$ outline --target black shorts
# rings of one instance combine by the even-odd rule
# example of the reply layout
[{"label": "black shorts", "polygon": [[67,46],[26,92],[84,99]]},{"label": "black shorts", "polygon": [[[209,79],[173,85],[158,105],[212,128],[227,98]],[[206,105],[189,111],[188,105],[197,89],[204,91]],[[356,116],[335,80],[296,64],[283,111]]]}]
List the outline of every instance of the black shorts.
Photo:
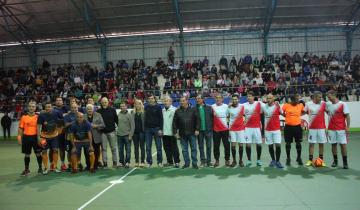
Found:
[{"label": "black shorts", "polygon": [[303,135],[301,125],[292,126],[288,125],[285,125],[284,132],[284,136],[285,142],[288,142],[292,143],[295,139],[295,142],[302,142],[302,139]]},{"label": "black shorts", "polygon": [[71,151],[71,146],[72,146],[70,141],[66,139],[66,137],[65,132],[64,134],[60,134],[58,137],[59,143],[59,148],[62,149],[63,149],[68,152]]},{"label": "black shorts", "polygon": [[33,136],[30,136],[24,135],[22,139],[22,153],[27,154],[31,154],[32,148],[34,151],[34,153],[39,153],[41,152],[41,148],[39,147],[38,142],[37,135]]}]

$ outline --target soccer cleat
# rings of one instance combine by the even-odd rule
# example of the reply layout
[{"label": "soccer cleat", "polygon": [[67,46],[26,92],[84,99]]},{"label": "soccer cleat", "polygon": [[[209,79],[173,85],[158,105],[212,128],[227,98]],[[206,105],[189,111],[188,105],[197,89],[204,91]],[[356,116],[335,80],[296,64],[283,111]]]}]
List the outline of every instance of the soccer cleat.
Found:
[{"label": "soccer cleat", "polygon": [[67,171],[68,168],[67,168],[66,164],[62,164],[61,167],[61,171],[63,172]]},{"label": "soccer cleat", "polygon": [[274,160],[272,160],[269,165],[269,167],[275,167],[276,165],[276,161]]},{"label": "soccer cleat", "polygon": [[281,169],[285,167],[279,162],[276,162],[276,168],[277,168]]},{"label": "soccer cleat", "polygon": [[251,161],[246,161],[248,162],[244,165],[247,167],[250,167],[252,165]]},{"label": "soccer cleat", "polygon": [[313,165],[312,161],[310,160],[308,160],[305,165],[308,167]]},{"label": "soccer cleat", "polygon": [[291,165],[291,160],[292,159],[288,158],[286,160],[286,165],[289,166]]},{"label": "soccer cleat", "polygon": [[256,164],[258,165],[256,166],[262,166],[262,161],[261,160],[257,160]]},{"label": "soccer cleat", "polygon": [[297,158],[296,160],[298,164],[299,165],[303,165],[303,162],[301,158]]},{"label": "soccer cleat", "polygon": [[42,172],[43,175],[47,175],[49,172],[49,171],[46,167]]},{"label": "soccer cleat", "polygon": [[338,162],[334,161],[331,165],[331,167],[337,167],[338,166]]},{"label": "soccer cleat", "polygon": [[21,176],[28,176],[30,173],[30,171],[26,169],[21,173]]},{"label": "soccer cleat", "polygon": [[244,167],[244,164],[242,160],[240,162],[239,160],[239,165],[240,167]]}]

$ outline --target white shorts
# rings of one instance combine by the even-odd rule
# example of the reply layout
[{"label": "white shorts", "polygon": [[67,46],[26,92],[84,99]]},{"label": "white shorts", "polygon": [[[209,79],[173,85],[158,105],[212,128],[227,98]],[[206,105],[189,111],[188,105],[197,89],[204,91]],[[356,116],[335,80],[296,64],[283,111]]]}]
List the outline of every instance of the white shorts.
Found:
[{"label": "white shorts", "polygon": [[269,145],[276,143],[274,144],[280,144],[281,142],[281,134],[280,130],[275,130],[277,131],[265,131],[265,142],[268,146]]},{"label": "white shorts", "polygon": [[262,139],[261,132],[260,128],[245,128],[245,142],[248,143],[253,143],[260,144],[262,143]]},{"label": "white shorts", "polygon": [[328,130],[328,139],[330,144],[338,144],[336,143],[343,144],[347,144],[347,140],[346,131],[344,130]]},{"label": "white shorts", "polygon": [[308,142],[311,143],[326,143],[327,141],[326,132],[325,134],[325,129],[309,129],[308,138]]},{"label": "white shorts", "polygon": [[230,138],[230,142],[237,143],[246,143],[245,140],[245,131],[243,130],[241,131],[229,131]]}]

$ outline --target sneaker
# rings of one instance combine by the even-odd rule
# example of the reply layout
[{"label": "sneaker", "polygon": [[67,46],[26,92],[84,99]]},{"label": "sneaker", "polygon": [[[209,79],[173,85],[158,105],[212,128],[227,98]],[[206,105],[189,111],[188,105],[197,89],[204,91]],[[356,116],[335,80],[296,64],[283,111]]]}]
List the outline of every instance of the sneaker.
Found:
[{"label": "sneaker", "polygon": [[70,172],[73,174],[79,173],[78,172],[79,170],[78,169],[74,169]]},{"label": "sneaker", "polygon": [[230,161],[228,160],[225,161],[225,166],[229,167],[230,165]]},{"label": "sneaker", "polygon": [[93,168],[88,171],[91,173],[95,173],[97,171]]},{"label": "sneaker", "polygon": [[63,171],[63,172],[67,171],[68,167],[67,168],[66,164],[62,164],[61,167],[61,171]]},{"label": "sneaker", "polygon": [[98,164],[98,167],[101,167],[102,169],[103,166],[102,162],[98,162],[97,166]]},{"label": "sneaker", "polygon": [[56,173],[62,173],[60,172],[62,171],[57,168],[56,168],[52,171]]},{"label": "sneaker", "polygon": [[289,166],[291,165],[291,160],[292,159],[288,158],[286,160],[286,165]]},{"label": "sneaker", "polygon": [[180,164],[179,163],[175,163],[175,168],[179,168],[180,166]]},{"label": "sneaker", "polygon": [[145,167],[145,164],[144,163],[140,163],[139,166],[141,168]]},{"label": "sneaker", "polygon": [[305,165],[308,166],[306,167],[312,166],[312,161],[310,160],[308,160]]},{"label": "sneaker", "polygon": [[277,168],[281,169],[285,167],[279,162],[276,162],[275,164],[276,168]]},{"label": "sneaker", "polygon": [[43,175],[47,175],[49,172],[49,170],[45,168],[42,172]]},{"label": "sneaker", "polygon": [[348,167],[349,169],[348,164],[344,164],[343,167],[343,169],[348,169]]},{"label": "sneaker", "polygon": [[161,163],[159,163],[157,164],[159,168],[162,168],[163,166],[163,164]]},{"label": "sneaker", "polygon": [[113,163],[112,168],[117,168],[118,167],[117,163]]},{"label": "sneaker", "polygon": [[30,171],[26,169],[27,170],[24,170],[21,174],[21,176],[28,176],[30,173]]},{"label": "sneaker", "polygon": [[196,164],[195,164],[191,167],[194,169],[199,169],[198,165]]},{"label": "sneaker", "polygon": [[326,167],[326,165],[324,161],[323,160],[321,167]]},{"label": "sneaker", "polygon": [[301,158],[297,158],[296,160],[298,164],[299,165],[303,165],[303,162]]},{"label": "sneaker", "polygon": [[231,167],[235,167],[237,165],[236,161],[233,161],[230,166]]},{"label": "sneaker", "polygon": [[151,168],[152,166],[152,164],[147,164],[147,168]]},{"label": "sneaker", "polygon": [[262,166],[262,161],[261,160],[257,160],[256,164],[258,165],[256,166]]},{"label": "sneaker", "polygon": [[239,165],[240,167],[244,167],[244,165],[243,161],[239,161]]},{"label": "sneaker", "polygon": [[275,167],[276,165],[276,161],[274,160],[272,160],[269,165],[269,167]]},{"label": "sneaker", "polygon": [[205,167],[205,163],[201,162],[200,167],[201,168]]},{"label": "sneaker", "polygon": [[248,162],[244,165],[247,167],[250,167],[252,165],[251,161],[246,161]]},{"label": "sneaker", "polygon": [[215,168],[219,166],[219,161],[216,161],[213,165],[214,169]]},{"label": "sneaker", "polygon": [[128,164],[127,162],[124,167],[125,168],[129,168],[130,166],[129,162]]},{"label": "sneaker", "polygon": [[82,163],[79,163],[78,165],[78,169],[80,172],[83,171],[84,167],[83,167]]},{"label": "sneaker", "polygon": [[332,167],[337,167],[338,166],[338,162],[334,161],[331,166]]},{"label": "sneaker", "polygon": [[104,163],[103,163],[102,167],[103,169],[107,169],[108,168],[108,164],[106,162]]},{"label": "sneaker", "polygon": [[41,174],[43,172],[42,168],[39,168],[37,172],[39,174]]},{"label": "sneaker", "polygon": [[164,166],[162,167],[171,167],[175,165],[172,163],[166,163],[162,165]]},{"label": "sneaker", "polygon": [[124,165],[123,163],[119,163],[117,166],[117,168],[121,168],[125,166]]},{"label": "sneaker", "polygon": [[189,165],[183,165],[182,168],[183,169],[189,168]]},{"label": "sneaker", "polygon": [[213,167],[213,164],[212,163],[208,163],[207,162],[206,167]]}]

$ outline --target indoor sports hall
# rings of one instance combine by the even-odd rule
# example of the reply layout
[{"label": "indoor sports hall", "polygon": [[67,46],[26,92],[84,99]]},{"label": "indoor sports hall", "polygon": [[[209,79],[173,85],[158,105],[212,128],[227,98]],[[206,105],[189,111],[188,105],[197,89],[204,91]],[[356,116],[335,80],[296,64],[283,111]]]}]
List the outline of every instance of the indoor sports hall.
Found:
[{"label": "indoor sports hall", "polygon": [[9,210],[58,209],[187,210],[233,210],[237,209],[284,210],[360,210],[360,29],[360,0],[247,0],[0,0],[0,190],[0,209]]}]

